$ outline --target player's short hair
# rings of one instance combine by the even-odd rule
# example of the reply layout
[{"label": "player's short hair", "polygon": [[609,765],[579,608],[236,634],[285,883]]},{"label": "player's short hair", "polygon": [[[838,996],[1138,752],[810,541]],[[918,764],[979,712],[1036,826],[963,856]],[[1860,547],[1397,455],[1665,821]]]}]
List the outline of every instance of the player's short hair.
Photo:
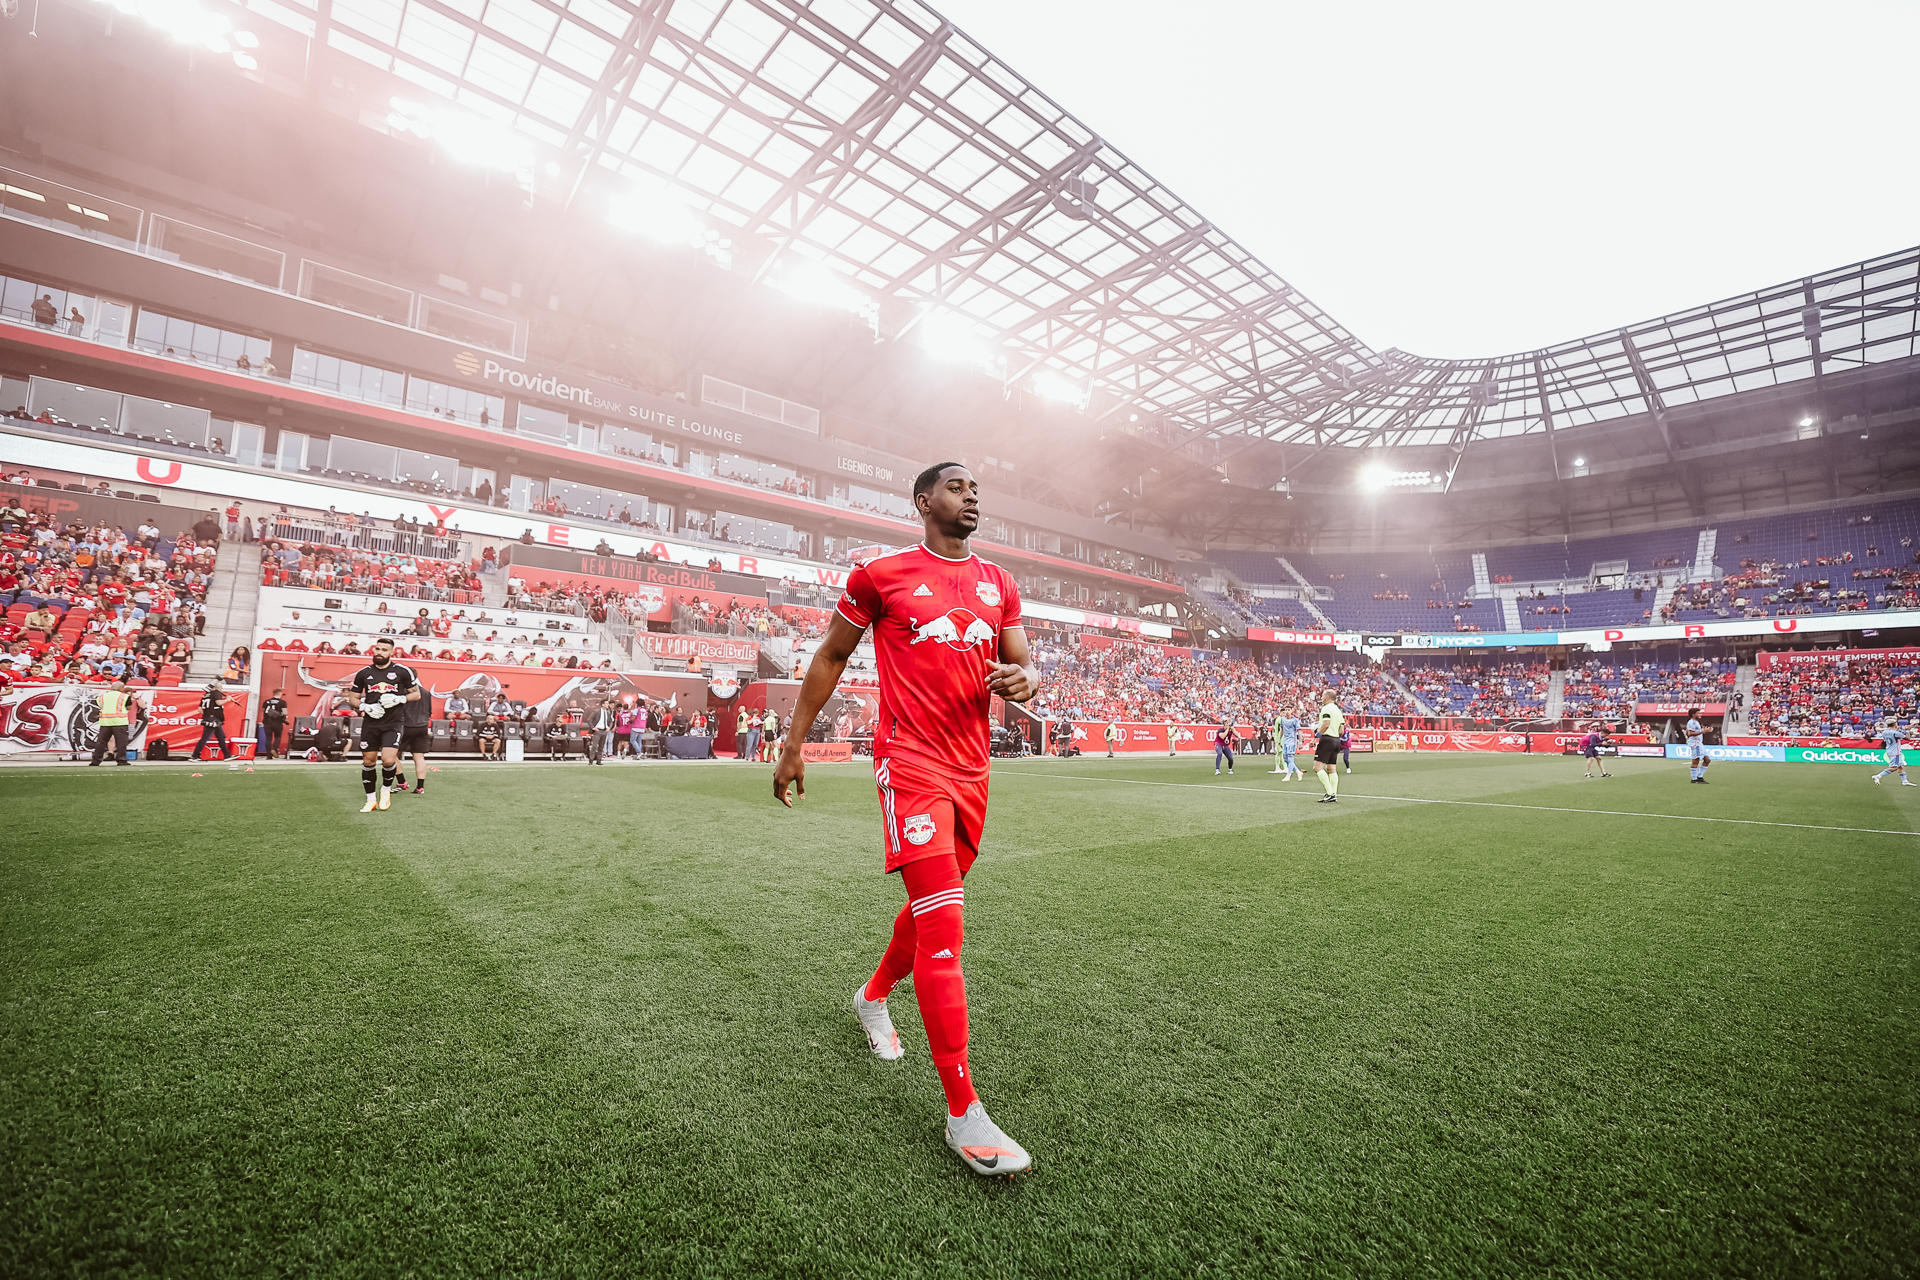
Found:
[{"label": "player's short hair", "polygon": [[916,476],[911,495],[915,500],[922,494],[931,491],[938,483],[940,474],[949,468],[964,467],[965,464],[954,461],[945,461],[928,467]]},{"label": "player's short hair", "polygon": [[395,647],[395,641],[392,637],[386,636],[377,636],[372,643],[374,647],[385,645],[389,647]]},{"label": "player's short hair", "polygon": [[1697,707],[1690,707],[1687,713],[1691,719],[1697,717],[1700,713],[1701,708]]}]

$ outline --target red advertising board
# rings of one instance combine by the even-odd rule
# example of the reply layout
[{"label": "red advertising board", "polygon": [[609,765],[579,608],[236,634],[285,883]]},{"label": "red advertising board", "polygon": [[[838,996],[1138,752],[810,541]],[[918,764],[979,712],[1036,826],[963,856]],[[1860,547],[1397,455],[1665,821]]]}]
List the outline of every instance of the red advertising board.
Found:
[{"label": "red advertising board", "polygon": [[647,652],[657,659],[683,662],[697,655],[702,661],[751,666],[758,664],[759,648],[755,641],[708,635],[643,632],[638,634]]},{"label": "red advertising board", "polygon": [[1920,648],[1894,648],[1886,649],[1822,650],[1812,651],[1762,651],[1757,656],[1757,669],[1762,670],[1789,669],[1797,667],[1811,667],[1835,661],[1856,658],[1885,660],[1897,665],[1920,665]]},{"label": "red advertising board", "polygon": [[1643,701],[1636,704],[1635,711],[1636,716],[1659,716],[1672,717],[1685,716],[1697,707],[1700,714],[1711,717],[1724,716],[1728,706],[1723,702],[1690,703],[1686,702],[1655,702]]},{"label": "red advertising board", "polygon": [[1861,738],[1839,737],[1773,735],[1769,736],[1729,736],[1724,739],[1727,746],[1797,746],[1805,748],[1861,749],[1884,749],[1884,742]]},{"label": "red advertising board", "polygon": [[[0,695],[0,756],[91,754],[97,723],[97,695],[107,686],[85,685],[15,684]],[[141,752],[155,739],[166,741],[174,756],[184,756],[201,735],[199,704],[203,689],[195,687],[137,688],[132,690],[139,711],[130,734],[130,746]],[[224,726],[236,758],[250,758],[255,744],[245,738],[249,698],[245,692],[224,693]]]},{"label": "red advertising board", "polygon": [[1247,639],[1290,644],[1332,647],[1336,642],[1335,634],[1330,632],[1308,632],[1272,629],[1259,627],[1248,627]]}]

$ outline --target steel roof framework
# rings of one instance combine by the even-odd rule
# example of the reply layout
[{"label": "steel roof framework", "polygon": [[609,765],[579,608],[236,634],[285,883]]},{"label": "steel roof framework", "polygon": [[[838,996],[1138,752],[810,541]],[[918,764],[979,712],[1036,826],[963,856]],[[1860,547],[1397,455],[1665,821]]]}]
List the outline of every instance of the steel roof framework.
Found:
[{"label": "steel roof framework", "polygon": [[1657,423],[1675,406],[1920,353],[1920,250],[1904,251],[1584,339],[1488,360],[1439,360],[1368,348],[1245,249],[928,6],[903,0],[254,0],[240,0],[255,15],[380,68],[550,149],[570,200],[598,173],[662,183],[719,229],[773,245],[763,276],[792,261],[819,261],[871,295],[958,316],[1001,355],[1010,385],[1045,369],[1097,393],[1100,412],[1130,411],[1189,429],[1186,444],[1218,437],[1226,448],[1265,440],[1317,449],[1362,445],[1463,447],[1473,439],[1541,432],[1642,415]]}]

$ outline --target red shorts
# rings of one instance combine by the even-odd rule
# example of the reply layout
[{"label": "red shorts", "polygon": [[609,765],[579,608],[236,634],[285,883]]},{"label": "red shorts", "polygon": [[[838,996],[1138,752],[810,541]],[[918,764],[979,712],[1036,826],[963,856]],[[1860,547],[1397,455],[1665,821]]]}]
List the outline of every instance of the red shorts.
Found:
[{"label": "red shorts", "polygon": [[885,870],[890,873],[908,863],[944,854],[955,854],[963,875],[978,856],[988,801],[988,779],[958,780],[919,760],[884,757],[875,759],[875,776],[884,827]]}]

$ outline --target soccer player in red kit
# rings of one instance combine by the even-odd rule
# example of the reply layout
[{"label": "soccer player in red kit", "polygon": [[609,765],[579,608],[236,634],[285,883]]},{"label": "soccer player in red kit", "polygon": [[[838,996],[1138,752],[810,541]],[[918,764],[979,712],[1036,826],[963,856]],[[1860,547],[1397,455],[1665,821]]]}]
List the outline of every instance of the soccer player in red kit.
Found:
[{"label": "soccer player in red kit", "polygon": [[911,972],[933,1059],[947,1099],[946,1141],[976,1173],[1001,1176],[1029,1169],[1032,1158],[991,1120],[976,1094],[968,1066],[968,1019],[962,963],[964,877],[978,856],[987,806],[990,696],[1026,703],[1040,684],[1029,653],[1017,585],[1007,571],[970,553],[967,541],[979,524],[978,483],[960,463],[941,463],[917,476],[912,496],[926,529],[923,543],[869,560],[852,572],[830,627],[807,670],[773,779],[776,798],[790,807],[789,786],[804,796],[803,742],[863,634],[871,628],[880,671],[880,713],[874,736],[874,769],[883,823],[886,871],[899,873],[908,900],[895,919],[891,942],[870,980],[853,993],[853,1006],[874,1054],[889,1061],[904,1055],[885,1003],[894,986]]}]

